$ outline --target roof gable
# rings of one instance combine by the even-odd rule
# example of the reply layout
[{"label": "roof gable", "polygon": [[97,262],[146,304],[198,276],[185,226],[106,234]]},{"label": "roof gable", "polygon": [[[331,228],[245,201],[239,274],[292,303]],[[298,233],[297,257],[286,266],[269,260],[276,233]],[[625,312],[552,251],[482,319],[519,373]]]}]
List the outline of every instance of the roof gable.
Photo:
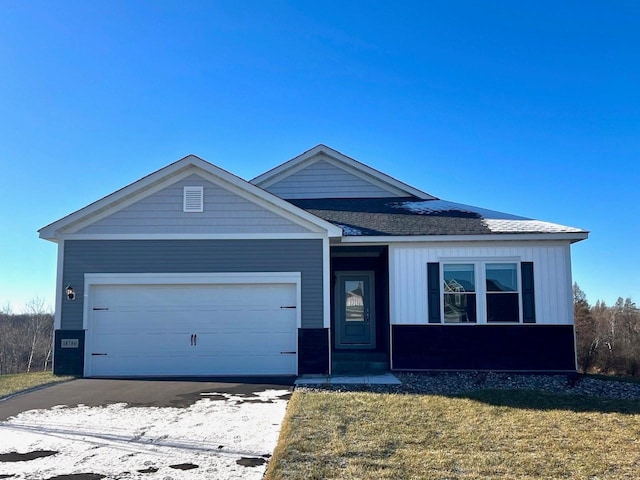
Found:
[{"label": "roof gable", "polygon": [[[135,218],[131,218],[132,212],[159,194],[164,190],[185,180],[189,183],[189,179],[199,178],[206,182],[210,190],[224,193],[235,198],[235,203],[256,209],[267,214],[275,224],[280,223],[283,231],[274,230],[278,233],[296,232],[296,226],[307,232],[326,233],[332,237],[341,235],[341,229],[285,201],[194,155],[189,155],[49,225],[39,230],[40,237],[54,241],[63,236],[78,234],[102,234],[109,223],[115,221],[126,222],[127,215],[134,231],[137,226]],[[146,234],[163,233],[192,233],[187,230],[178,228],[175,232],[167,231],[167,225],[159,225],[156,233],[147,229],[141,232]],[[247,233],[241,228],[237,228],[234,233]],[[230,230],[215,233],[230,233]],[[128,233],[136,233],[129,228]]]},{"label": "roof gable", "polygon": [[436,198],[342,154],[324,145],[319,145],[288,161],[250,181],[252,183],[274,194],[286,199],[317,198],[373,198],[396,197],[415,197],[419,199],[433,199]]},{"label": "roof gable", "polygon": [[[269,234],[306,233],[313,232],[310,228],[299,224],[211,181],[198,174],[194,173],[168,186],[83,227],[78,230],[78,234],[205,234],[209,233],[224,234],[244,233],[249,234]],[[185,201],[188,202],[189,192],[194,190],[200,194],[198,208],[185,208]]]}]

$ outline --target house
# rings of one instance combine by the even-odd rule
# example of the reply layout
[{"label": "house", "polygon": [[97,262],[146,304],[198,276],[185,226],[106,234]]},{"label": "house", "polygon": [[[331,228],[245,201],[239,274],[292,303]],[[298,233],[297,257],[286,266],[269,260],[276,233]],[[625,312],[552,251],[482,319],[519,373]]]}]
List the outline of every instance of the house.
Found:
[{"label": "house", "polygon": [[58,243],[57,300],[55,322],[55,373],[97,377],[142,376],[285,375],[316,374],[377,368],[396,370],[486,370],[563,372],[576,370],[573,318],[570,245],[589,236],[584,230],[441,200],[395,179],[321,144],[248,182],[191,154],[39,230],[40,237]]}]

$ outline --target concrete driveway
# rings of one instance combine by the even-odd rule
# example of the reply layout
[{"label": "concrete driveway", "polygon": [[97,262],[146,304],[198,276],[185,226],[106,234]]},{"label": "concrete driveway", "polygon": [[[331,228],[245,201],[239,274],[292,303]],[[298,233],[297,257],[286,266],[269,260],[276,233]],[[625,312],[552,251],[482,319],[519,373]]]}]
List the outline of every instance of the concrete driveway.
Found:
[{"label": "concrete driveway", "polygon": [[227,479],[261,479],[278,438],[280,427],[292,389],[292,379],[247,379],[243,382],[219,381],[117,380],[79,379],[26,393],[0,402],[0,478],[52,480],[145,479],[153,480],[222,478]]}]

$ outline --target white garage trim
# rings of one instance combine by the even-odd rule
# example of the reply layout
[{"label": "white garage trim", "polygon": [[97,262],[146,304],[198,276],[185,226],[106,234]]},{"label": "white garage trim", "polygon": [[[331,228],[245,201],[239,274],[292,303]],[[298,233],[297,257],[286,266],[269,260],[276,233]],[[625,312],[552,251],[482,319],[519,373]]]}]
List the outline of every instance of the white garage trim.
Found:
[{"label": "white garage trim", "polygon": [[[163,375],[167,376],[176,375],[186,375],[247,374],[297,374],[297,330],[301,324],[301,274],[297,272],[243,272],[241,273],[134,273],[130,274],[110,273],[97,273],[85,274],[84,307],[83,325],[86,332],[85,359],[84,376],[137,375]],[[215,347],[211,346],[204,350],[199,350],[197,356],[208,355],[214,355],[217,360],[216,366],[226,362],[227,368],[212,369],[210,373],[204,372],[209,366],[196,365],[192,371],[190,366],[186,366],[180,372],[172,371],[170,367],[166,372],[158,365],[145,369],[142,365],[139,371],[134,368],[128,368],[128,364],[124,363],[128,358],[141,359],[143,365],[148,365],[151,357],[158,357],[156,347],[149,346],[141,352],[136,346],[132,351],[131,339],[138,339],[145,331],[149,331],[152,336],[147,338],[160,338],[156,334],[167,335],[162,339],[181,338],[185,335],[183,331],[178,338],[169,335],[169,330],[174,331],[176,325],[183,327],[187,325],[195,325],[196,319],[189,312],[196,311],[198,305],[221,305],[215,308],[225,308],[227,298],[232,300],[239,291],[233,286],[248,288],[250,292],[261,293],[268,296],[246,297],[251,299],[266,298],[272,298],[270,292],[290,292],[283,297],[280,293],[270,301],[287,302],[286,310],[279,310],[282,314],[277,314],[279,319],[289,318],[290,326],[283,330],[275,330],[274,334],[286,339],[284,343],[286,352],[275,352],[282,354],[296,354],[291,359],[296,362],[276,360],[276,358],[284,358],[276,354],[273,358],[275,363],[257,363],[253,360],[247,360],[243,366],[249,366],[245,370],[241,364],[243,358],[259,358],[268,359],[272,353],[264,353],[261,346],[266,345],[257,338],[264,338],[269,334],[259,329],[265,326],[261,323],[255,324],[255,306],[253,316],[243,317],[257,326],[256,330],[250,323],[240,322],[225,314],[222,323],[215,322],[210,324],[207,320],[203,325],[201,318],[199,326],[205,325],[205,330],[209,328],[209,333],[203,332],[202,337],[198,331],[198,337],[213,339],[221,334],[228,335],[236,339],[231,343],[225,343],[224,336],[218,338],[217,342],[223,342]],[[144,321],[136,311],[145,313],[153,322],[147,325],[166,325],[158,331],[148,330],[137,320]],[[106,302],[113,302],[110,307],[121,305],[130,313],[117,313],[118,309],[100,308],[95,308],[101,297]],[[115,357],[109,355],[108,363],[104,363],[94,355],[107,355],[95,353],[92,349],[105,347],[105,352],[118,352]],[[112,333],[105,333],[104,326],[110,324],[113,332],[123,332],[115,343],[104,343]],[[144,300],[146,294],[158,295],[158,291],[162,295],[147,306],[142,302],[138,305],[137,294]],[[175,322],[172,317],[167,317],[167,313],[184,317],[181,321]],[[107,367],[101,370],[100,366],[117,365],[119,361],[124,366],[111,368]],[[219,296],[221,303],[210,303],[215,294]],[[150,312],[158,312],[159,317],[149,317]],[[170,299],[164,304],[165,290]],[[244,305],[236,299],[231,305]],[[176,292],[181,289],[186,296],[179,294],[176,298]],[[245,340],[253,335],[254,339],[247,344]],[[218,329],[219,333],[213,334],[210,328]],[[292,312],[285,317],[280,317],[286,311]],[[230,353],[219,353],[227,347]],[[117,303],[117,298],[124,299],[124,303]],[[184,359],[186,352],[182,352],[178,355]],[[171,356],[167,355],[164,361],[160,362],[164,364]],[[297,302],[292,307],[288,306],[291,301]],[[270,369],[269,365],[274,365],[273,371],[265,371]],[[235,314],[245,311],[235,309]],[[187,308],[191,305],[195,306],[195,310]],[[238,372],[230,371],[237,366]],[[269,301],[265,304],[259,303],[255,305],[269,305]],[[240,349],[230,348],[236,344]],[[243,345],[245,349],[245,354],[241,354]],[[291,336],[285,333],[290,328]],[[133,310],[125,305],[135,306]],[[105,295],[110,292],[109,300]],[[99,333],[101,324],[103,333]],[[232,358],[239,358],[238,363]],[[242,328],[247,329],[244,335]],[[166,365],[173,367],[168,361]],[[122,298],[122,292],[127,294]],[[204,297],[205,303],[200,303]],[[109,318],[109,323],[103,323]],[[285,324],[280,323],[280,329]],[[238,329],[244,323],[245,326]],[[161,354],[159,358],[165,357]],[[162,323],[155,323],[156,320]],[[193,285],[193,289],[188,288]],[[270,347],[266,347],[268,352]]]},{"label": "white garage trim", "polygon": [[331,298],[330,300],[331,290],[330,256],[330,244],[328,238],[324,238],[323,241],[323,311],[323,327],[327,329],[331,328]]},{"label": "white garage trim", "polygon": [[85,273],[85,286],[93,284],[167,284],[175,283],[194,284],[208,284],[223,283],[227,284],[238,283],[299,283],[300,277],[300,272],[207,272],[203,273]]}]

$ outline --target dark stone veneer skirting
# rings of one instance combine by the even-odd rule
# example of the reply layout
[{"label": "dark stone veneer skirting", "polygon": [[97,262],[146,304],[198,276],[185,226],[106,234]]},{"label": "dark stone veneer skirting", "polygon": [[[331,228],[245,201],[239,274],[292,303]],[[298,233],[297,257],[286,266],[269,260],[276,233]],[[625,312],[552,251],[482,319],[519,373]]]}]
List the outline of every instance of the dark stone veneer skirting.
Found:
[{"label": "dark stone veneer skirting", "polygon": [[[85,330],[56,330],[54,338],[54,374],[59,375],[64,375],[83,376],[84,370]],[[77,340],[77,347],[67,348],[62,348],[62,339],[67,340]]]},{"label": "dark stone veneer skirting", "polygon": [[329,374],[329,340],[328,329],[322,328],[317,328],[311,329],[307,328],[298,330],[298,364],[299,374]]},{"label": "dark stone veneer skirting", "polygon": [[576,371],[574,332],[573,325],[435,325],[393,325],[392,330],[392,365],[394,370],[485,370],[508,371]]}]

